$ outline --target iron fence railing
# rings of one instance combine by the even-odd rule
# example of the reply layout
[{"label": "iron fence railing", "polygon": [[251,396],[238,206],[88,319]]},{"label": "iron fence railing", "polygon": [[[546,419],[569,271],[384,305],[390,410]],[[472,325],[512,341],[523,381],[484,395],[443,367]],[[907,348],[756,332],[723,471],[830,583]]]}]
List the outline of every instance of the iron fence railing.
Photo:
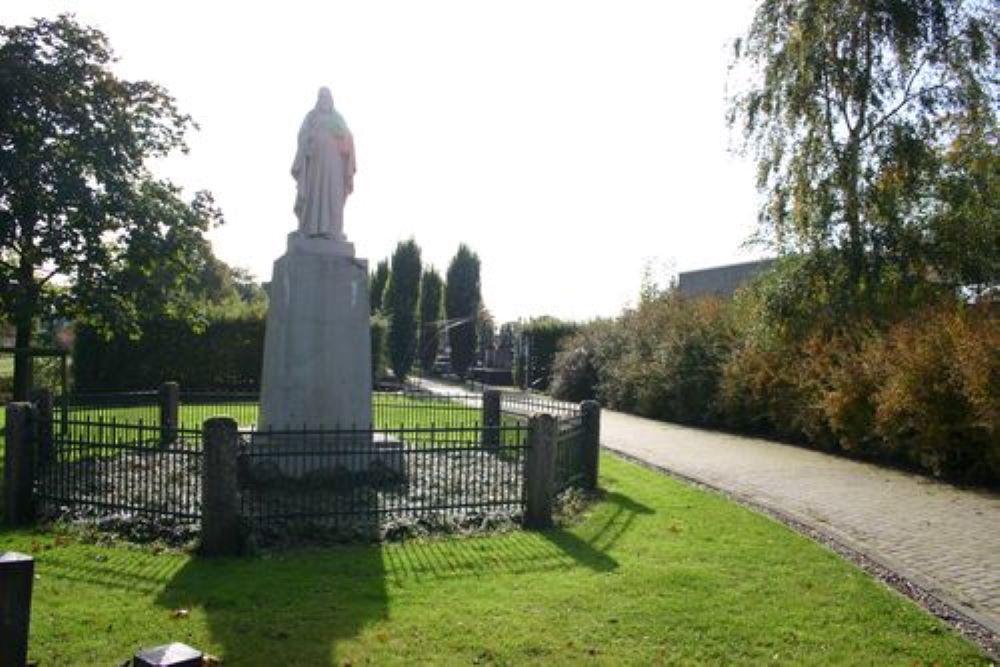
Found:
[{"label": "iron fence railing", "polygon": [[554,481],[555,491],[558,493],[572,486],[581,486],[584,478],[584,460],[585,432],[582,417],[578,415],[558,420],[557,425],[555,467]]},{"label": "iron fence railing", "polygon": [[[292,528],[340,533],[404,522],[488,522],[498,518],[514,521],[525,513],[525,480],[531,415],[544,412],[556,416],[555,492],[583,483],[587,437],[579,406],[542,397],[502,394],[500,420],[480,394],[374,393],[372,399],[373,425],[365,429],[294,430],[257,430],[258,392],[179,392],[177,425],[161,422],[159,391],[66,396],[64,414],[57,398],[48,431],[51,444],[40,447],[35,488],[40,508],[49,516],[99,519],[117,515],[167,517],[196,529],[200,517],[204,458],[201,426],[207,418],[226,414],[237,420],[240,435],[238,477],[243,515],[256,534],[272,535]],[[483,411],[493,411],[485,424]]]},{"label": "iron fence railing", "polygon": [[39,449],[36,483],[36,496],[46,514],[90,516],[114,512],[162,516],[194,520],[200,517],[202,446],[200,429],[175,429],[166,439],[158,424],[122,423],[113,418],[108,420],[98,417],[94,419],[72,419],[60,424],[54,419],[51,447]]},{"label": "iron fence railing", "polygon": [[446,427],[474,427],[480,424],[482,407],[482,395],[462,393],[440,395],[421,392],[374,392],[372,398],[372,418],[374,428],[382,429],[413,426],[426,427],[435,426]]},{"label": "iron fence railing", "polygon": [[523,393],[503,392],[501,396],[501,408],[504,413],[528,417],[533,414],[545,413],[553,415],[559,419],[572,417],[580,415],[580,404],[571,403],[544,396]]},{"label": "iron fence railing", "polygon": [[266,535],[304,522],[316,531],[341,532],[412,520],[464,522],[498,516],[519,517],[524,507],[524,470],[529,430],[520,425],[498,427],[500,445],[488,448],[481,447],[479,430],[440,427],[325,431],[298,430],[249,432],[243,438],[239,469],[243,513],[258,532]]}]

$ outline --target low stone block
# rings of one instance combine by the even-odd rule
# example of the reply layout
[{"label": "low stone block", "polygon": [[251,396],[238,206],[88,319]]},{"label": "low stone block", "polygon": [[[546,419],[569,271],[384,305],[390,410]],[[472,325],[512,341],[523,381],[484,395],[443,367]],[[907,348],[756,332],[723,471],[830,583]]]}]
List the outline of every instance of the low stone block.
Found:
[{"label": "low stone block", "polygon": [[203,652],[179,642],[169,644],[142,650],[136,653],[132,662],[132,667],[200,667],[203,663]]}]

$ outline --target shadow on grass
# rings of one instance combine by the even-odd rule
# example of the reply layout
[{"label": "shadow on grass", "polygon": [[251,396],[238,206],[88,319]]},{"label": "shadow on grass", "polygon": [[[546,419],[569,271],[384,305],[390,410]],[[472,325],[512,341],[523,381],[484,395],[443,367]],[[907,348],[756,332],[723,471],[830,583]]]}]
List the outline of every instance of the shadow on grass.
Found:
[{"label": "shadow on grass", "polygon": [[336,658],[336,646],[339,641],[356,636],[366,625],[388,618],[388,603],[383,562],[380,546],[359,546],[306,550],[250,558],[190,559],[172,578],[155,601],[166,608],[200,609],[204,613],[212,639],[227,664],[283,664],[324,665]]},{"label": "shadow on grass", "polygon": [[600,573],[616,569],[619,563],[608,553],[628,531],[636,517],[653,511],[621,494],[610,492],[587,520],[572,528],[533,532],[517,531],[496,535],[405,542],[381,545],[361,545],[274,552],[246,558],[205,559],[167,553],[154,557],[140,549],[95,550],[94,559],[62,556],[58,550],[46,551],[44,559],[50,575],[106,587],[154,595],[156,604],[167,610],[190,609],[192,614],[203,614],[214,648],[230,664],[327,664],[344,658],[338,644],[361,634],[366,626],[389,619],[389,581],[397,584],[425,580],[490,577],[499,574],[534,574],[579,568]]},{"label": "shadow on grass", "polygon": [[389,618],[387,583],[462,577],[489,577],[504,573],[540,573],[577,568],[606,573],[617,568],[619,563],[608,554],[640,514],[651,514],[653,510],[619,493],[609,493],[590,518],[575,528],[532,532],[517,531],[498,535],[297,551],[240,559],[192,559],[176,573],[156,601],[166,607],[201,607],[206,614],[213,640],[219,645],[228,664],[327,664],[336,659],[338,642],[358,636],[366,626]]}]

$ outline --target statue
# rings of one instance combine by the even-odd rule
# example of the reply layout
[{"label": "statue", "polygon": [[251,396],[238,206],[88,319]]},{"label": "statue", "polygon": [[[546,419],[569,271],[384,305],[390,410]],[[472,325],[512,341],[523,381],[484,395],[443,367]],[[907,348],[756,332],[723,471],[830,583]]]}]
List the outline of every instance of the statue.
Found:
[{"label": "statue", "polygon": [[299,222],[299,232],[308,237],[320,237],[341,241],[345,239],[343,231],[343,210],[346,197],[352,193],[356,165],[353,138],[342,116],[334,107],[332,95],[328,87],[321,87],[316,105],[306,116],[298,134],[297,149],[291,172],[297,183],[297,193],[294,209]]}]

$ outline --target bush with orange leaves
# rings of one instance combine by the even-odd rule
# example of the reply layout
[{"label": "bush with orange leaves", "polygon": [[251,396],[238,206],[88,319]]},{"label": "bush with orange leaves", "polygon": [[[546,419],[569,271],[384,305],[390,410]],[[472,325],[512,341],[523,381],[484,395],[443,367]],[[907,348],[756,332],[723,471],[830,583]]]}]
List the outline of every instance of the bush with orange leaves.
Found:
[{"label": "bush with orange leaves", "polygon": [[973,307],[942,309],[921,313],[898,324],[866,348],[865,355],[877,367],[880,378],[874,397],[874,432],[887,446],[901,453],[906,460],[938,475],[972,481],[1000,481],[1000,321],[995,304],[984,303]]},{"label": "bush with orange leaves", "polygon": [[760,343],[746,342],[736,349],[724,368],[717,405],[730,428],[804,442],[823,449],[900,462],[943,477],[972,482],[1000,483],[1000,323],[995,304],[976,305],[940,304],[912,315],[884,329],[858,322],[838,333],[815,333],[801,341]]}]

